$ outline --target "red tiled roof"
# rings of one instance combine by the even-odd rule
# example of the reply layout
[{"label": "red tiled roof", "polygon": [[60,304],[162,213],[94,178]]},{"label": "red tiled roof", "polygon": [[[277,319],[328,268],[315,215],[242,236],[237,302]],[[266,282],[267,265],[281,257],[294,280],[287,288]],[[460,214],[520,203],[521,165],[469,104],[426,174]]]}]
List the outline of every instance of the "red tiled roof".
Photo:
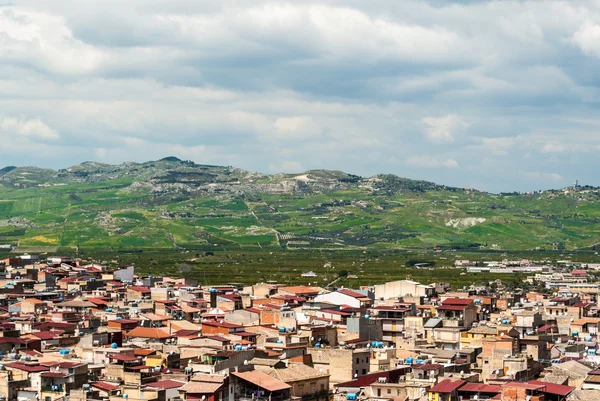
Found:
[{"label": "red tiled roof", "polygon": [[112,354],[114,355],[109,355],[109,358],[115,360],[123,362],[129,362],[136,361],[140,360],[137,357],[133,356],[126,355],[122,354]]},{"label": "red tiled roof", "polygon": [[546,382],[536,380],[528,381],[529,384],[540,385],[545,386],[540,391],[551,394],[560,395],[558,396],[565,397],[570,393],[576,388],[570,386],[562,385]]},{"label": "red tiled roof", "polygon": [[145,287],[141,286],[130,286],[126,289],[131,290],[137,292],[145,293],[149,293],[151,292],[150,288]]},{"label": "red tiled roof", "polygon": [[341,289],[336,292],[358,299],[369,299],[366,295],[353,291],[349,289]]},{"label": "red tiled roof", "polygon": [[115,390],[120,389],[120,386],[113,385],[105,382],[94,382],[96,383],[91,383],[91,385],[92,387],[97,388],[104,391],[111,391]]},{"label": "red tiled roof", "polygon": [[17,362],[17,363],[6,364],[5,367],[22,370],[24,371],[31,372],[40,372],[47,371],[50,369],[47,367],[36,365],[28,365],[22,364]]},{"label": "red tiled roof", "polygon": [[152,368],[152,367],[144,365],[140,365],[136,366],[132,366],[128,367],[128,369],[135,370],[139,370],[148,369]]},{"label": "red tiled roof", "polygon": [[64,332],[65,331],[54,331],[50,330],[52,331],[43,331],[32,333],[30,334],[42,340],[48,340],[56,338],[61,336]]},{"label": "red tiled roof", "polygon": [[244,326],[238,324],[227,322],[214,322],[206,321],[208,322],[203,322],[203,325],[215,327],[232,328],[240,328]]},{"label": "red tiled roof", "polygon": [[468,307],[465,305],[442,305],[437,308],[437,309],[442,311],[446,310],[451,311],[463,311]]},{"label": "red tiled roof", "polygon": [[473,300],[468,298],[446,298],[442,303],[442,305],[465,305],[465,306],[470,304],[473,303]]},{"label": "red tiled roof", "polygon": [[107,305],[110,304],[106,301],[102,299],[98,298],[88,298],[87,300],[92,303],[96,304],[97,305]]},{"label": "red tiled roof", "polygon": [[463,380],[453,381],[449,379],[445,379],[433,387],[429,390],[430,392],[443,393],[451,393],[455,391],[467,382]]},{"label": "red tiled roof", "polygon": [[134,351],[134,355],[139,356],[148,356],[153,354],[157,352],[156,351],[151,349],[143,349],[139,348],[141,349],[135,349]]},{"label": "red tiled roof", "polygon": [[229,342],[230,340],[224,337],[215,335],[216,336],[208,336],[207,338],[211,339],[212,340],[223,342]]},{"label": "red tiled roof", "polygon": [[546,324],[541,326],[537,329],[539,333],[540,332],[544,332],[549,330],[553,328],[556,328],[557,326],[553,324]]},{"label": "red tiled roof", "polygon": [[145,338],[160,339],[164,339],[172,337],[172,336],[163,330],[159,328],[147,328],[139,326],[126,333],[126,337],[136,337]]},{"label": "red tiled roof", "polygon": [[501,393],[501,386],[497,385],[491,385],[479,383],[466,383],[464,386],[460,387],[460,391],[471,392],[495,393]]},{"label": "red tiled roof", "polygon": [[182,382],[173,380],[165,380],[161,381],[158,381],[146,384],[149,388],[150,387],[162,389],[170,389],[182,387],[185,383],[186,382]]}]

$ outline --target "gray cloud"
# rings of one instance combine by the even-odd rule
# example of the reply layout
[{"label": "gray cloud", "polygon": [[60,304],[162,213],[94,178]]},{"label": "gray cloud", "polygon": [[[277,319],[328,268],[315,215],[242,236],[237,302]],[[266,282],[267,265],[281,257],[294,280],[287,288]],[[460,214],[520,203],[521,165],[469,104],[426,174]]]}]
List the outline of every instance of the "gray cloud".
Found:
[{"label": "gray cloud", "polygon": [[[109,162],[158,158],[171,154],[199,162],[231,165],[267,172],[333,167],[364,176],[381,172],[494,191],[531,190],[570,184],[574,180],[599,185],[593,153],[600,148],[598,109],[599,104],[600,4],[587,1],[385,1],[371,2],[332,0],[301,2],[162,0],[103,1],[81,0],[75,8],[70,1],[21,0],[18,5],[0,7],[0,135],[7,144],[2,158],[5,164],[39,164],[62,168],[89,158]],[[45,157],[31,159],[32,149]]]}]

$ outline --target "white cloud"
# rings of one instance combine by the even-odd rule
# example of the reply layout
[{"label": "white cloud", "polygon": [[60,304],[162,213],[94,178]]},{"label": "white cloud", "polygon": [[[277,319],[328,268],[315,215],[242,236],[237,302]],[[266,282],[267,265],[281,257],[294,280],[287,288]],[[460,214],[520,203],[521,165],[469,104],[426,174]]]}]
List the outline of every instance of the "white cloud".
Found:
[{"label": "white cloud", "polygon": [[470,126],[470,124],[465,121],[463,117],[453,114],[440,117],[426,117],[422,119],[423,123],[426,125],[425,130],[425,135],[428,140],[433,143],[440,144],[452,142],[457,138],[454,137]]},{"label": "white cloud", "polygon": [[572,36],[571,40],[583,53],[587,55],[600,57],[600,24],[594,24],[590,22],[585,22]]},{"label": "white cloud", "polygon": [[24,137],[33,140],[58,140],[60,137],[58,133],[39,119],[21,119],[13,117],[6,117],[1,119],[0,120],[0,131],[6,135],[14,135]]},{"label": "white cloud", "polygon": [[459,163],[455,159],[449,158],[441,158],[431,155],[433,156],[413,156],[409,157],[406,161],[407,164],[414,167],[425,168],[431,168],[435,169],[440,168],[459,168]]},{"label": "white cloud", "polygon": [[[594,76],[599,49],[600,4],[583,0],[535,2],[384,0],[377,2],[319,1],[239,1],[201,2],[186,0],[163,2],[104,0],[100,5],[83,2],[75,8],[70,0],[20,0],[16,6],[0,7],[0,109],[12,132],[1,128],[7,164],[20,164],[28,154],[49,149],[61,157],[39,159],[47,167],[66,167],[84,160],[99,159],[110,163],[163,157],[170,154],[212,164],[226,164],[259,171],[287,171],[329,167],[363,175],[387,172],[461,186],[473,184],[492,190],[522,190],[534,185],[517,170],[537,171],[542,163],[551,162],[553,173],[598,184],[596,160],[591,155],[599,149],[598,125],[582,123],[596,119],[600,90]],[[502,163],[489,155],[502,156]],[[460,161],[461,175],[455,174]]]},{"label": "white cloud", "polygon": [[537,171],[520,171],[521,176],[530,180],[541,180],[558,182],[559,181],[564,181],[565,179],[563,176],[557,173],[549,173]]}]

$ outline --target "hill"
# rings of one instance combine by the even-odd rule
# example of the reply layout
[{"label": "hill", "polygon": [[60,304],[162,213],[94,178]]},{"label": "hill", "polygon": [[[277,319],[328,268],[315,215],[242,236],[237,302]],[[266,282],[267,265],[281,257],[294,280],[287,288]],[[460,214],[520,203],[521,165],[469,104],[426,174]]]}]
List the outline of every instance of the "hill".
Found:
[{"label": "hill", "polygon": [[590,187],[552,190],[529,194],[492,194],[388,175],[361,177],[339,171],[313,170],[298,174],[267,175],[231,167],[202,165],[172,157],[156,161],[111,165],[94,162],[85,162],[60,171],[33,167],[6,167],[0,171],[0,244],[17,244],[21,247],[57,247],[61,246],[106,247],[117,249],[170,248],[203,249],[218,246],[349,249],[376,248],[438,248],[503,250],[560,249],[579,249],[596,246],[600,231],[600,190]]}]

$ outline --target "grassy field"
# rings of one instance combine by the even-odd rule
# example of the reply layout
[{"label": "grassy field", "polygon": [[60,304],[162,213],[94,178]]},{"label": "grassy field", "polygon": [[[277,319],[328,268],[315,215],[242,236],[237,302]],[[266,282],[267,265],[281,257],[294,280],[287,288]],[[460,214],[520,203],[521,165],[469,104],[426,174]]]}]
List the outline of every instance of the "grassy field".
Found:
[{"label": "grassy field", "polygon": [[[43,247],[26,248],[30,252],[40,252],[46,255],[58,254],[81,258],[88,261],[96,261],[112,266],[135,264],[137,274],[184,276],[198,280],[201,285],[210,285],[232,283],[252,284],[263,281],[273,281],[290,285],[305,284],[325,286],[338,277],[341,271],[346,270],[351,278],[340,279],[335,285],[353,288],[401,279],[410,279],[426,284],[437,282],[449,282],[453,289],[461,289],[472,284],[484,284],[497,279],[515,287],[523,286],[524,275],[510,274],[468,273],[463,269],[451,267],[456,259],[466,259],[479,261],[520,258],[529,258],[550,263],[566,259],[582,262],[598,261],[598,256],[591,252],[578,251],[573,253],[549,252],[518,252],[507,254],[499,252],[438,252],[370,249],[366,251],[352,250],[265,250],[255,247],[242,250],[224,246],[211,251],[196,252],[167,249],[137,249],[81,248],[77,251],[71,248]],[[435,269],[418,269],[409,266],[417,262],[435,263]],[[312,270],[319,276],[315,278],[302,278],[301,273]],[[325,267],[329,261],[332,267]]]},{"label": "grassy field", "polygon": [[[518,251],[591,249],[600,243],[600,191],[591,187],[575,191],[547,191],[539,193],[498,195],[440,186],[434,184],[391,177],[380,178],[376,185],[345,184],[359,179],[339,172],[311,172],[313,179],[341,179],[315,190],[285,192],[279,189],[267,191],[256,185],[279,185],[288,176],[267,176],[241,172],[235,169],[164,162],[155,162],[121,168],[123,174],[88,182],[60,181],[61,173],[42,172],[39,181],[48,180],[52,185],[43,182],[33,185],[33,172],[12,177],[11,185],[0,183],[0,244],[13,244],[22,247],[84,247],[116,249],[163,249],[201,251],[223,248],[241,250],[341,250],[346,251],[381,250],[448,250]],[[220,176],[220,184],[234,182],[231,190],[199,191],[197,186],[180,187],[191,180],[198,184],[211,182]],[[97,169],[111,171],[116,166],[75,167],[92,175]],[[247,185],[244,190],[234,189],[241,184]],[[153,185],[144,186],[151,177]]]}]

